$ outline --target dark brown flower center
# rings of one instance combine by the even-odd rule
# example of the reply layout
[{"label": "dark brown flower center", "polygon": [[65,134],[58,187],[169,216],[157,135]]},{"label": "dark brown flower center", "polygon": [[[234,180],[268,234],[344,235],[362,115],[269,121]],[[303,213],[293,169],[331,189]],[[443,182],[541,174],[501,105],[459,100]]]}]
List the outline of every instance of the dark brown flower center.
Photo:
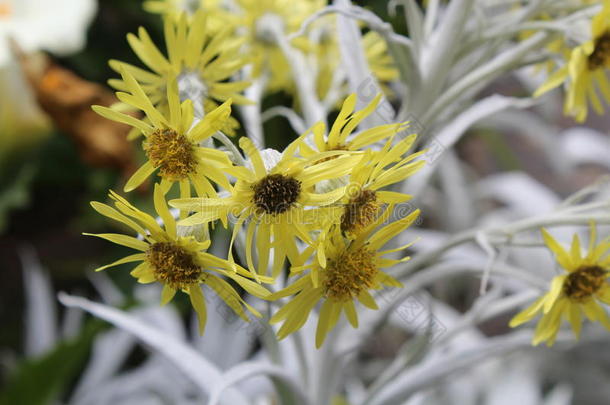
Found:
[{"label": "dark brown flower center", "polygon": [[161,177],[176,181],[182,180],[192,173],[196,172],[196,160],[194,152],[194,146],[185,135],[179,133],[172,129],[167,128],[158,130],[151,134],[147,139],[144,145],[144,149],[148,158],[155,167],[159,167],[159,173]]},{"label": "dark brown flower center", "polygon": [[588,68],[592,71],[610,65],[610,31],[608,31],[602,35],[595,40],[595,44],[594,51],[588,57]]},{"label": "dark brown flower center", "polygon": [[602,286],[606,278],[607,271],[600,267],[596,266],[588,266],[586,267],[582,267],[568,275],[564,283],[563,291],[568,298],[575,300],[581,300],[589,297],[597,292]]},{"label": "dark brown flower center", "polygon": [[377,196],[375,191],[369,190],[361,190],[357,195],[350,200],[346,207],[341,219],[341,232],[350,232],[357,231],[371,224],[375,219],[380,207],[377,201]]},{"label": "dark brown flower center", "polygon": [[265,177],[251,187],[254,193],[253,202],[259,209],[268,214],[280,214],[285,212],[292,207],[299,197],[301,190],[301,182],[291,177],[278,174],[273,174]]},{"label": "dark brown flower center", "polygon": [[146,254],[148,263],[152,266],[153,270],[158,281],[166,284],[175,289],[182,289],[199,281],[203,269],[194,262],[192,254],[186,251],[181,247],[169,242],[157,242],[150,246]]}]

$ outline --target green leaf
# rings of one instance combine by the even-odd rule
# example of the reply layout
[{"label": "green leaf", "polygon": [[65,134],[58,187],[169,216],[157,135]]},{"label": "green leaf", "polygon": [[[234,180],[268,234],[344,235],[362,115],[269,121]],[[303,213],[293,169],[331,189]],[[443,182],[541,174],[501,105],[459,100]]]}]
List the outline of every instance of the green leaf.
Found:
[{"label": "green leaf", "polygon": [[52,403],[58,396],[62,394],[82,368],[88,356],[92,342],[97,333],[104,327],[101,322],[94,320],[87,323],[80,335],[68,341],[61,342],[52,350],[43,356],[23,361],[8,379],[7,383],[0,393],[0,405],[26,404],[31,405],[46,405]]}]

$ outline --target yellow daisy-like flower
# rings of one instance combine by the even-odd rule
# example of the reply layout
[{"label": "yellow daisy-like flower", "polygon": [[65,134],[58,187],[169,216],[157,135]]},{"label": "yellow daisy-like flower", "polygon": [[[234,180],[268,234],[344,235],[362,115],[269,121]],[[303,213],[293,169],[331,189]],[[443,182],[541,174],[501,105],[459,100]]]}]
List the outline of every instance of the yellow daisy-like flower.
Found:
[{"label": "yellow daisy-like flower", "polygon": [[[369,291],[380,289],[384,286],[395,287],[402,287],[401,283],[381,270],[410,259],[409,258],[395,259],[383,258],[385,254],[401,251],[408,248],[411,244],[384,251],[379,251],[388,241],[411,225],[419,215],[419,210],[413,212],[408,216],[390,224],[380,227],[389,217],[394,207],[390,206],[385,212],[354,240],[345,239],[338,230],[324,243],[326,262],[325,267],[319,262],[316,255],[310,265],[302,266],[292,271],[302,271],[309,268],[318,272],[320,279],[317,284],[307,274],[284,289],[271,295],[269,299],[277,299],[295,294],[294,298],[274,314],[270,321],[272,323],[284,322],[278,332],[278,338],[281,339],[301,328],[308,318],[311,311],[318,302],[322,300],[316,332],[316,346],[321,347],[328,332],[333,329],[343,311],[353,328],[358,328],[358,319],[355,304],[356,299],[366,307],[372,309],[378,309],[375,300]],[[309,248],[302,254],[306,256],[312,254],[314,248]]]},{"label": "yellow daisy-like flower", "polygon": [[[310,131],[314,137],[312,146],[306,142],[294,142],[286,148],[287,153],[294,153],[297,149],[302,156],[311,157],[323,152],[334,151],[361,151],[380,141],[388,138],[406,129],[408,122],[382,125],[353,134],[356,129],[361,122],[376,111],[382,98],[381,94],[377,95],[366,107],[354,113],[357,101],[357,96],[354,92],[346,98],[336,119],[327,136],[325,124],[321,122],[313,126]],[[308,139],[303,136],[303,140]]]},{"label": "yellow daisy-like flower", "polygon": [[94,111],[106,118],[132,126],[144,134],[143,147],[147,157],[146,163],[138,169],[126,183],[124,190],[128,192],[138,187],[147,178],[156,171],[161,178],[161,187],[166,191],[175,183],[179,183],[181,197],[186,198],[191,196],[191,183],[199,196],[217,196],[216,192],[209,179],[227,189],[231,186],[222,170],[232,165],[225,152],[218,150],[200,146],[201,142],[207,139],[220,129],[230,115],[230,100],[209,113],[194,126],[193,106],[190,100],[180,103],[176,80],[169,80],[166,92],[169,114],[169,120],[157,109],[130,73],[123,71],[122,75],[127,92],[116,92],[119,100],[144,112],[148,122],[143,121],[106,107],[93,106]]},{"label": "yellow daisy-like flower", "polygon": [[[225,171],[236,177],[237,181],[227,198],[195,198],[170,201],[171,206],[197,213],[180,222],[188,226],[220,219],[225,225],[230,216],[235,218],[231,247],[242,225],[248,221],[246,232],[246,256],[249,269],[256,274],[256,267],[261,275],[267,271],[269,259],[270,249],[274,248],[274,264],[272,272],[274,278],[280,271],[286,257],[293,263],[298,259],[297,238],[305,242],[312,243],[309,236],[310,228],[315,224],[308,224],[305,220],[306,213],[313,218],[317,208],[331,204],[341,198],[345,192],[345,187],[339,187],[327,193],[316,193],[311,191],[316,183],[346,175],[360,158],[342,151],[322,153],[308,159],[301,158],[285,153],[274,167],[267,168],[259,152],[249,139],[244,137],[240,139],[240,145],[250,160],[252,167],[233,167]],[[253,255],[254,248],[258,255],[258,266],[254,266]],[[323,160],[333,156],[332,160]]]},{"label": "yellow daisy-like flower", "polygon": [[610,242],[607,238],[598,244],[596,240],[595,224],[591,224],[591,229],[588,253],[583,257],[578,235],[574,235],[569,251],[565,250],[546,230],[542,228],[542,235],[547,246],[554,253],[558,263],[568,273],[556,276],[552,281],[550,291],[536,301],[529,307],[514,317],[509,326],[514,327],[529,321],[542,312],[542,317],[536,328],[533,340],[534,346],[545,341],[549,347],[553,344],[561,324],[562,317],[568,320],[577,338],[580,336],[583,313],[590,321],[598,321],[610,330],[610,321],[604,309],[598,303],[610,304],[610,286],[607,281],[610,271],[610,259],[608,255],[610,248]]},{"label": "yellow daisy-like flower", "polygon": [[125,263],[141,262],[131,271],[131,275],[138,279],[139,283],[148,283],[157,282],[163,285],[161,304],[164,305],[171,301],[177,291],[180,290],[188,294],[199,319],[199,332],[203,334],[206,321],[206,308],[205,301],[201,288],[201,284],[209,285],[244,321],[249,321],[244,306],[256,316],[260,317],[259,313],[244,301],[231,285],[221,275],[232,280],[249,293],[261,298],[266,298],[270,294],[264,287],[242,276],[250,275],[246,270],[205,252],[210,244],[209,240],[202,242],[198,241],[192,236],[180,236],[177,231],[177,225],[166,204],[164,194],[159,185],[155,185],[154,196],[155,209],[165,225],[160,226],[153,217],[137,209],[123,198],[111,191],[110,196],[116,208],[97,202],[91,202],[92,207],[101,214],[126,225],[142,236],[143,240],[127,235],[110,233],[98,234],[85,234],[99,237],[120,245],[134,249],[139,252],[97,269],[98,271]]},{"label": "yellow daisy-like flower", "polygon": [[248,40],[248,52],[253,58],[253,68],[252,77],[258,77],[264,73],[269,74],[269,80],[266,87],[271,91],[290,90],[293,83],[290,66],[283,53],[276,43],[275,35],[271,30],[272,24],[282,29],[284,34],[288,35],[297,31],[306,18],[326,6],[326,0],[237,0],[236,2],[241,9],[239,27],[245,29]]},{"label": "yellow daisy-like flower", "polygon": [[[216,107],[218,102],[224,102],[231,99],[237,104],[246,104],[251,102],[239,93],[251,84],[246,81],[227,81],[249,62],[240,49],[245,39],[233,37],[233,26],[226,26],[218,33],[209,32],[210,17],[202,10],[198,10],[189,21],[184,14],[180,19],[166,18],[164,22],[165,39],[168,56],[164,56],[155,45],[145,29],[141,27],[138,32],[138,36],[131,34],[127,36],[128,41],[135,53],[151,71],[144,70],[132,65],[114,60],[110,61],[110,66],[119,73],[124,70],[131,74],[140,84],[154,105],[163,110],[167,109],[166,89],[171,81],[176,77],[181,101],[191,100],[194,106],[195,116],[199,119]],[[239,125],[235,118],[228,118],[222,129],[231,136]],[[112,80],[108,82],[115,88],[123,91],[129,89],[128,84],[123,80]]]},{"label": "yellow daisy-like flower", "polygon": [[605,0],[602,11],[593,18],[592,25],[592,39],[573,49],[570,54],[567,64],[553,73],[543,85],[535,92],[534,96],[539,96],[559,86],[563,83],[567,82],[567,93],[564,107],[565,113],[574,116],[578,122],[582,122],[587,118],[589,102],[598,114],[603,114],[604,110],[600,94],[607,104],[610,104],[610,84],[607,74],[607,70],[610,66],[610,0]]},{"label": "yellow daisy-like flower", "polygon": [[345,199],[345,205],[342,211],[340,223],[340,228],[344,235],[352,239],[373,222],[382,206],[386,204],[396,204],[403,203],[411,199],[410,195],[398,192],[382,190],[383,188],[402,181],[422,168],[425,164],[425,160],[414,160],[424,153],[423,151],[402,157],[412,146],[417,136],[412,135],[392,146],[392,139],[388,140],[380,153],[374,154],[369,150],[355,167],[350,175],[348,190]]}]

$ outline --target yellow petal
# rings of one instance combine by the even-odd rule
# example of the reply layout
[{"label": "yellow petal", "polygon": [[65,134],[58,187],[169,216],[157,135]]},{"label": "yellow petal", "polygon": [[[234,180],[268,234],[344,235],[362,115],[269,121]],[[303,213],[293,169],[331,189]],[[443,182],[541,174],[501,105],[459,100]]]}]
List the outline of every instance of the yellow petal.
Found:
[{"label": "yellow petal", "polygon": [[548,247],[555,255],[556,259],[560,265],[562,267],[568,271],[572,271],[573,267],[572,262],[569,255],[559,243],[550,235],[546,229],[542,228],[541,231],[545,243]]},{"label": "yellow petal", "polygon": [[146,256],[145,254],[141,253],[137,253],[120,259],[107,265],[99,267],[100,268],[95,269],[96,272],[101,271],[108,268],[120,265],[121,264],[133,262],[137,261],[141,261],[145,260]]},{"label": "yellow petal", "polygon": [[342,187],[326,193],[303,193],[301,203],[304,205],[323,206],[331,204],[337,201],[342,198],[345,194],[346,187]]},{"label": "yellow petal", "polygon": [[165,196],[159,185],[155,183],[154,192],[154,203],[155,209],[163,221],[166,231],[168,235],[174,238],[176,237],[176,223],[174,219],[169,210],[165,201]]},{"label": "yellow petal", "polygon": [[314,289],[304,294],[302,298],[298,302],[299,305],[295,306],[280,329],[277,334],[278,339],[282,339],[299,329],[303,326],[308,318],[311,311],[321,297],[321,291]]},{"label": "yellow petal", "polygon": [[140,120],[132,116],[122,113],[113,110],[103,106],[95,105],[91,107],[96,113],[110,120],[126,124],[136,128],[145,133],[148,134],[152,132],[154,129],[147,124]]},{"label": "yellow petal", "polygon": [[246,153],[250,159],[255,172],[256,176],[260,178],[264,177],[267,173],[261,156],[258,150],[252,142],[251,140],[245,137],[241,137],[239,141],[240,146]]},{"label": "yellow petal", "polygon": [[196,312],[198,320],[199,326],[199,334],[202,335],[204,334],[207,318],[207,313],[205,301],[201,288],[198,284],[194,284],[190,286],[188,291],[191,303]]},{"label": "yellow petal", "polygon": [[248,279],[244,277],[240,276],[229,271],[224,273],[227,277],[231,278],[245,290],[249,293],[259,298],[268,298],[271,293],[265,288],[259,284]]},{"label": "yellow petal", "polygon": [[244,306],[257,317],[262,316],[258,311],[245,302],[229,283],[222,279],[213,275],[209,275],[206,282],[233,311],[245,321],[250,321],[242,306]]},{"label": "yellow petal", "polygon": [[169,303],[172,299],[176,293],[176,290],[168,285],[169,284],[164,284],[162,291],[161,298],[161,305],[163,306]]},{"label": "yellow petal", "polygon": [[274,300],[296,294],[304,289],[311,284],[311,280],[308,276],[304,276],[293,282],[283,289],[272,294],[267,298],[270,300]]},{"label": "yellow petal", "polygon": [[554,72],[534,93],[534,97],[538,97],[555,88],[561,85],[568,77],[568,66],[563,66],[563,67]]},{"label": "yellow petal", "polygon": [[336,305],[331,300],[327,299],[322,305],[320,310],[319,317],[316,330],[316,336],[315,340],[316,346],[318,349],[322,344],[330,328],[330,321],[333,310]]},{"label": "yellow petal", "polygon": [[337,117],[334,122],[328,137],[328,143],[332,147],[342,142],[339,138],[340,131],[344,126],[347,119],[354,110],[357,101],[357,97],[355,93],[351,93],[345,100]]},{"label": "yellow petal", "polygon": [[120,234],[108,233],[99,234],[83,233],[85,235],[98,237],[110,241],[114,243],[132,248],[138,250],[142,251],[146,251],[149,245],[145,242],[136,238],[129,236]]},{"label": "yellow petal", "polygon": [[567,276],[566,274],[554,277],[552,281],[550,290],[544,297],[544,301],[543,312],[546,313],[551,309],[562,292],[565,280]]},{"label": "yellow petal", "polygon": [[374,250],[378,250],[393,237],[402,232],[412,224],[415,222],[420,213],[419,208],[406,217],[385,226],[379,230],[369,239],[369,243],[370,249]]},{"label": "yellow petal", "polygon": [[577,339],[579,339],[582,327],[582,317],[581,310],[579,306],[572,303],[568,304],[568,320],[570,323],[573,331]]},{"label": "yellow petal", "polygon": [[574,264],[580,263],[582,259],[581,252],[581,247],[580,240],[578,234],[574,234],[573,237],[570,254],[571,254],[572,262]]},{"label": "yellow petal", "polygon": [[150,161],[148,161],[136,171],[127,182],[124,188],[124,192],[129,192],[133,190],[139,186],[154,172],[156,168],[152,164]]},{"label": "yellow petal", "polygon": [[350,323],[354,328],[358,328],[358,318],[354,303],[352,300],[348,301],[343,304],[343,308],[345,312],[347,318]]},{"label": "yellow petal", "polygon": [[129,218],[108,205],[93,201],[89,204],[100,214],[125,224],[130,227],[135,231],[142,235],[146,235],[146,231],[138,224]]},{"label": "yellow petal", "polygon": [[509,323],[509,327],[513,328],[518,326],[533,319],[536,315],[541,309],[544,303],[544,297],[540,297],[530,306],[513,317]]},{"label": "yellow petal", "polygon": [[358,297],[358,300],[364,305],[368,308],[371,309],[375,310],[379,309],[373,297],[366,291],[362,291]]},{"label": "yellow petal", "polygon": [[553,345],[552,344],[561,324],[561,316],[567,304],[567,300],[559,300],[552,310],[543,316],[536,329],[533,341],[533,344],[536,345],[546,340],[549,345]]},{"label": "yellow petal", "polygon": [[377,191],[376,194],[378,201],[385,203],[397,204],[406,202],[412,199],[411,195],[398,192],[388,191]]}]

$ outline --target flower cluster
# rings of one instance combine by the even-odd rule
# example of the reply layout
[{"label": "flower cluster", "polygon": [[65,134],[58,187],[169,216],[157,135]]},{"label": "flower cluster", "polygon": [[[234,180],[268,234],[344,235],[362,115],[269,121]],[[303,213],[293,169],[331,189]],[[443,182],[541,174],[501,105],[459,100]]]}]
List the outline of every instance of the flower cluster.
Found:
[{"label": "flower cluster", "polygon": [[[146,161],[125,184],[124,191],[129,193],[151,178],[154,182],[154,207],[163,225],[112,191],[110,195],[115,207],[93,202],[94,210],[131,228],[140,238],[115,233],[94,235],[139,251],[104,267],[139,261],[131,274],[143,283],[158,282],[163,286],[161,302],[167,304],[178,290],[187,293],[199,317],[200,330],[203,334],[206,310],[201,285],[211,287],[243,320],[248,320],[244,307],[257,316],[261,315],[240,296],[240,288],[260,299],[274,300],[294,295],[294,299],[273,315],[272,322],[285,321],[279,332],[280,339],[302,326],[312,309],[322,299],[316,343],[319,347],[343,310],[352,325],[357,326],[355,299],[370,308],[377,308],[370,291],[386,286],[402,285],[381,270],[409,258],[401,254],[409,245],[382,251],[384,245],[415,221],[420,211],[411,212],[407,217],[391,220],[395,205],[411,199],[409,195],[388,188],[406,179],[422,167],[421,153],[411,153],[417,135],[408,133],[409,122],[369,125],[382,99],[381,93],[362,109],[356,110],[357,96],[351,93],[343,102],[337,117],[329,130],[321,120],[291,142],[282,153],[267,149],[261,150],[248,136],[237,139],[238,148],[224,133],[234,135],[239,123],[232,114],[232,104],[251,103],[240,93],[251,85],[241,77],[248,70],[253,78],[266,73],[278,87],[284,74],[278,45],[261,30],[261,20],[272,15],[286,19],[285,29],[296,30],[302,21],[293,21],[292,7],[305,7],[310,14],[320,5],[315,2],[286,2],[275,0],[255,4],[245,0],[238,2],[244,14],[231,15],[225,27],[213,26],[203,8],[195,7],[190,14],[167,12],[164,27],[167,57],[155,46],[144,28],[127,40],[147,69],[114,60],[109,63],[122,77],[110,81],[121,103],[110,107],[92,106],[99,115],[132,127],[130,139],[140,139]],[[210,244],[208,228],[220,224],[233,230],[225,259],[206,252]],[[275,283],[286,268],[290,269],[289,282],[272,295],[263,285]],[[315,50],[302,41],[305,51],[320,56],[321,65],[331,74],[327,51]],[[160,12],[175,10],[167,2],[147,2],[147,8]],[[371,34],[364,37],[378,58],[386,47],[373,46],[378,39]],[[386,57],[377,59],[385,78],[394,75]],[[168,195],[177,191],[180,197],[169,201],[175,212],[168,208]],[[217,136],[224,140],[226,149],[214,146]],[[234,247],[243,253],[238,260],[233,254]],[[250,28],[244,35],[238,24]],[[330,39],[318,38],[324,47]]]},{"label": "flower cluster", "polygon": [[[143,28],[126,38],[144,67],[113,60],[109,64],[121,77],[110,81],[120,102],[110,107],[93,106],[101,116],[131,126],[130,140],[140,139],[145,161],[126,183],[123,191],[129,193],[150,179],[154,181],[154,205],[163,226],[112,191],[115,208],[94,202],[95,210],[128,226],[141,237],[112,234],[96,235],[140,251],[109,266],[140,261],[132,273],[139,281],[163,284],[162,303],[168,303],[179,289],[187,294],[199,316],[201,332],[205,324],[205,306],[201,286],[210,286],[243,320],[248,320],[245,309],[260,317],[260,313],[242,298],[242,290],[264,300],[279,300],[280,307],[269,320],[278,324],[279,339],[299,330],[318,306],[316,345],[320,347],[343,313],[353,328],[358,326],[357,303],[375,310],[374,290],[403,285],[384,270],[409,259],[405,251],[410,245],[384,247],[418,219],[419,209],[397,219],[395,207],[411,199],[400,184],[423,167],[422,151],[414,153],[417,135],[409,132],[409,122],[377,113],[380,105],[392,92],[386,84],[399,77],[382,28],[350,37],[360,42],[357,58],[372,74],[378,94],[367,103],[347,91],[348,74],[337,55],[345,51],[339,34],[341,19],[324,0],[237,0],[229,7],[223,1],[145,1],[146,10],[164,15],[165,52],[160,50]],[[600,95],[610,103],[610,84],[606,73],[610,63],[610,2],[576,1],[568,8],[582,11],[582,15],[564,12],[570,19],[579,16],[591,25],[586,42],[537,31],[556,20],[555,15],[511,9],[537,21],[519,27],[517,40],[540,46],[558,58],[536,58],[518,63],[546,68],[549,78],[533,95],[537,96],[565,83],[567,91],[565,111],[580,121],[586,119],[589,102],[597,112],[604,112]],[[593,235],[588,255],[582,256],[577,237],[568,253],[543,229],[544,239],[568,274],[555,277],[550,291],[511,321],[513,327],[544,313],[533,340],[553,344],[564,315],[579,335],[582,315],[610,327],[610,322],[598,302],[608,303],[608,241],[597,244]],[[283,152],[265,148],[261,114],[262,94],[281,90],[295,97],[295,111],[283,112],[300,135],[288,140]],[[210,227],[229,227],[231,235],[223,258],[208,254]],[[426,125],[461,92],[453,88],[421,112]],[[434,88],[432,92],[418,94],[419,77],[408,88],[426,102],[439,89],[424,76],[425,85]],[[238,138],[241,122],[254,132]],[[332,109],[339,110],[331,126],[325,122]],[[232,105],[240,105],[241,118],[233,114]],[[366,17],[366,10],[355,7],[350,10]],[[417,51],[417,37],[407,44]]]}]

